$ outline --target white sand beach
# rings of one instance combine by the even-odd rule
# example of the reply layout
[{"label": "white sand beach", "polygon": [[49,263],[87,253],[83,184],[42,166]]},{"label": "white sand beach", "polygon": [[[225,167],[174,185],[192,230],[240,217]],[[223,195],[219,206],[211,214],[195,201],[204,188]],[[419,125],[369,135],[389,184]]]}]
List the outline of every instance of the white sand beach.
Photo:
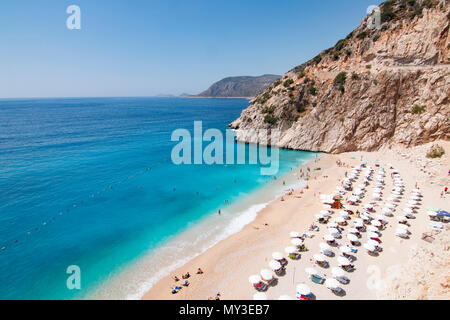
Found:
[{"label": "white sand beach", "polygon": [[[295,299],[297,284],[302,283],[309,285],[315,299],[450,299],[450,274],[449,233],[446,223],[440,233],[429,234],[431,243],[422,239],[423,233],[430,233],[429,220],[426,208],[432,206],[448,211],[450,194],[441,197],[441,193],[450,181],[449,171],[450,165],[448,151],[442,158],[428,159],[425,155],[431,144],[406,149],[400,147],[372,152],[354,152],[335,155],[325,155],[316,161],[310,162],[301,168],[306,173],[308,167],[311,173],[307,188],[279,198],[260,212],[255,220],[238,233],[227,238],[161,280],[145,295],[143,299],[203,299],[214,298],[218,292],[222,299],[252,300],[256,291],[249,282],[249,276],[259,274],[262,269],[268,269],[273,252],[285,253],[285,248],[291,245],[289,233],[295,231],[300,233],[309,232],[315,236],[304,239],[308,252],[302,252],[299,260],[288,259],[285,275],[276,277],[276,281],[265,293],[268,299],[276,299],[285,294]],[[371,202],[377,174],[382,167],[386,171],[381,201],[375,201],[373,217],[382,213],[382,208],[387,205],[393,188],[392,167],[397,170],[404,182],[404,192],[396,206],[392,217],[384,217],[387,222],[386,229],[381,231],[381,252],[375,256],[370,255],[362,245],[357,247],[357,253],[353,254],[355,271],[346,273],[350,283],[338,285],[342,290],[336,295],[323,284],[316,284],[311,281],[304,269],[313,267],[325,278],[332,278],[332,269],[339,266],[340,248],[333,247],[334,257],[326,257],[329,267],[323,268],[314,263],[313,256],[320,253],[320,243],[325,242],[323,236],[329,233],[326,225],[317,223],[315,216],[324,208],[319,195],[333,193],[342,182],[346,172],[350,175],[353,167],[360,166],[363,162],[373,168],[374,172],[361,202],[355,206],[349,206],[350,210],[362,212],[365,205]],[[408,219],[410,235],[407,240],[396,236],[398,222],[396,217],[402,216],[415,186],[420,189],[422,197],[413,214],[414,219]],[[180,277],[188,271],[191,275],[188,287],[184,287],[176,294],[171,293],[173,286],[182,284],[173,280],[174,275]],[[350,244],[347,235],[356,217],[352,216],[342,233],[342,239],[335,240],[340,244]],[[307,231],[313,221],[320,227],[318,232]],[[365,244],[368,240],[368,231],[361,233],[360,243]],[[361,184],[363,177],[361,173],[359,177],[353,184],[354,191]],[[446,150],[450,150],[450,142],[438,141]],[[333,210],[331,218],[338,217],[340,210]],[[352,195],[350,190],[342,197],[346,200]],[[203,270],[204,274],[195,274],[198,268]],[[341,166],[337,165],[337,161],[343,162]]]}]

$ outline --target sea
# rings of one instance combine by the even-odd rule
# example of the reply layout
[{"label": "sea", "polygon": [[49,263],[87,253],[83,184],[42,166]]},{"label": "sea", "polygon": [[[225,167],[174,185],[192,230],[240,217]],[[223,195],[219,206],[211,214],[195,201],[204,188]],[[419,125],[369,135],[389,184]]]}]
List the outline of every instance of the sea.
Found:
[{"label": "sea", "polygon": [[[252,222],[261,210],[289,188],[298,187],[305,183],[295,171],[298,166],[317,157],[316,153],[266,148],[268,155],[279,155],[278,172],[270,176],[262,175],[261,170],[266,164],[248,160],[241,164],[220,163],[174,163],[172,153],[181,140],[173,139],[174,132],[181,128],[190,133],[193,144],[200,141],[204,148],[211,143],[194,134],[194,122],[201,121],[203,133],[209,129],[218,129],[224,136],[229,124],[249,105],[246,99],[140,98],[72,98],[0,99],[0,299],[138,299],[160,279],[176,268]],[[249,151],[251,146],[223,140],[224,148]]]}]

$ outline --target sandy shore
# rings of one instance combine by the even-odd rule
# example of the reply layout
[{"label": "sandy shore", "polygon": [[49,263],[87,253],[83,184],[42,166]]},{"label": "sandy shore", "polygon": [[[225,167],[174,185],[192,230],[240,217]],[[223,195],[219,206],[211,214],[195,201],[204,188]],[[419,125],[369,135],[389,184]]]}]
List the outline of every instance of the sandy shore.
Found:
[{"label": "sandy shore", "polygon": [[[352,166],[358,165],[364,162],[374,167],[376,162],[387,169],[387,163],[392,164],[400,173],[405,183],[405,194],[400,203],[395,214],[401,211],[416,183],[422,190],[423,200],[415,219],[410,222],[411,239],[404,240],[394,236],[397,223],[395,217],[387,219],[389,223],[381,238],[383,250],[379,256],[372,257],[361,246],[356,254],[355,271],[348,274],[351,283],[341,286],[345,293],[337,296],[323,286],[311,282],[303,269],[315,266],[323,276],[331,276],[331,268],[336,267],[338,254],[328,260],[330,268],[324,269],[314,265],[311,259],[314,254],[319,253],[319,243],[323,242],[322,236],[327,233],[326,226],[320,225],[320,231],[314,233],[314,238],[304,241],[309,251],[303,254],[300,260],[295,261],[289,260],[285,275],[278,278],[276,285],[270,287],[266,293],[269,299],[275,299],[285,294],[295,297],[297,283],[305,283],[309,285],[317,299],[358,299],[401,298],[405,299],[428,298],[427,293],[419,289],[412,290],[404,289],[416,285],[410,280],[421,275],[412,276],[405,268],[421,250],[441,250],[439,263],[431,259],[416,262],[428,263],[440,273],[445,272],[444,277],[432,281],[442,282],[443,290],[432,298],[450,298],[449,290],[450,280],[448,267],[442,269],[442,265],[450,262],[448,245],[438,246],[421,240],[422,233],[429,231],[426,207],[435,205],[448,211],[449,193],[441,199],[441,192],[449,183],[448,171],[450,167],[449,154],[450,142],[438,142],[448,151],[441,159],[428,159],[424,157],[431,144],[409,149],[389,149],[372,153],[364,152],[356,152],[337,155],[326,155],[315,161],[310,162],[305,166],[310,169],[312,176],[309,180],[307,189],[297,190],[291,195],[286,195],[276,200],[260,212],[255,220],[239,232],[222,241],[161,280],[146,293],[143,299],[189,299],[204,300],[215,296],[219,291],[222,299],[250,300],[256,292],[248,282],[248,277],[253,274],[258,274],[261,269],[267,268],[273,252],[278,251],[284,253],[284,248],[290,245],[289,231],[306,232],[314,217],[323,208],[319,198],[320,194],[329,194],[340,184],[346,171],[350,172]],[[190,286],[173,295],[170,289],[176,284],[173,278],[176,274],[180,279],[185,272],[191,272]],[[387,170],[383,201],[388,197],[392,188],[391,170]],[[373,182],[367,187],[368,191],[360,206],[355,206],[354,210],[361,210],[363,205],[371,201]],[[205,273],[197,276],[196,271],[200,267]],[[341,243],[346,243],[346,231],[344,231]],[[402,290],[402,295],[391,294],[396,290]],[[337,166],[336,160],[343,162],[344,166]],[[367,236],[363,233],[362,244],[366,241]],[[423,288],[431,287],[425,284]],[[381,211],[378,206],[377,214]],[[361,177],[356,184],[360,183]]]}]

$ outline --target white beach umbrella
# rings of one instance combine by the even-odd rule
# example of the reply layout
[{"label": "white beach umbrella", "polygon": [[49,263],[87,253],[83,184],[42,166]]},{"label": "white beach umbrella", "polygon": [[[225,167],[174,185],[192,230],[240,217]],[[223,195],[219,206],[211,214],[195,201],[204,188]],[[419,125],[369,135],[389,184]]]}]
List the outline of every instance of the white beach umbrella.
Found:
[{"label": "white beach umbrella", "polygon": [[271,281],[273,278],[273,274],[271,270],[266,269],[262,269],[260,272],[260,274],[262,278],[263,279],[267,281]]},{"label": "white beach umbrella", "polygon": [[295,246],[301,246],[303,244],[303,240],[302,240],[298,238],[293,238],[292,240],[291,238],[291,243]]},{"label": "white beach umbrella", "polygon": [[359,221],[354,221],[354,223],[353,223],[355,228],[362,228],[364,227],[364,223]]},{"label": "white beach umbrella", "polygon": [[343,219],[344,217],[344,219],[349,217],[349,214],[345,211],[342,212],[341,210],[340,215]]},{"label": "white beach umbrella", "polygon": [[330,289],[335,289],[339,288],[339,282],[336,280],[332,278],[327,278],[325,282],[325,286]]},{"label": "white beach umbrella", "polygon": [[253,275],[249,277],[249,282],[252,284],[259,284],[262,280],[260,276],[258,275]]},{"label": "white beach umbrella", "polygon": [[275,252],[272,254],[272,258],[275,260],[283,260],[284,258],[283,254],[279,252]]},{"label": "white beach umbrella", "polygon": [[305,271],[308,275],[312,276],[313,275],[318,275],[318,271],[314,268],[306,268]]},{"label": "white beach umbrella", "polygon": [[339,234],[339,230],[337,228],[329,227],[328,228],[328,232],[331,234]]},{"label": "white beach umbrella", "polygon": [[329,241],[333,241],[336,239],[331,235],[326,235],[322,238],[324,238],[324,240]]},{"label": "white beach umbrella", "polygon": [[323,243],[323,242],[319,244],[320,249],[325,251],[326,250],[332,250],[331,245],[330,247],[327,243]]},{"label": "white beach umbrella", "polygon": [[396,234],[399,235],[407,235],[408,233],[409,232],[405,229],[399,228],[396,229]]},{"label": "white beach umbrella", "polygon": [[355,228],[349,228],[348,231],[348,233],[353,234],[359,234],[360,232]]},{"label": "white beach umbrella", "polygon": [[275,271],[281,269],[282,266],[281,265],[278,261],[272,260],[269,263],[269,267],[273,270]]},{"label": "white beach umbrella", "polygon": [[313,257],[314,260],[318,262],[322,262],[326,261],[326,257],[324,255],[320,254],[315,254]]},{"label": "white beach umbrella", "polygon": [[373,198],[381,198],[382,197],[382,193],[380,192],[373,192],[372,195]]},{"label": "white beach umbrella", "polygon": [[379,231],[377,227],[371,225],[367,227],[367,229],[369,232],[373,232],[375,233]]},{"label": "white beach umbrella", "polygon": [[327,216],[333,213],[327,210],[321,210],[320,213],[321,214],[325,216]]},{"label": "white beach umbrella", "polygon": [[405,208],[404,207],[403,212],[411,214],[412,212],[413,214],[413,210],[410,208]]},{"label": "white beach umbrella", "polygon": [[330,271],[332,271],[332,275],[335,277],[343,277],[345,276],[345,272],[340,268],[335,267]]},{"label": "white beach umbrella", "polygon": [[291,247],[286,247],[285,250],[286,253],[289,254],[293,254],[298,252],[297,249],[297,248],[290,246]]},{"label": "white beach umbrella", "polygon": [[380,237],[378,233],[374,232],[369,232],[367,235],[368,238],[370,239],[374,238],[378,238]]},{"label": "white beach umbrella", "polygon": [[377,227],[383,226],[382,225],[382,223],[380,221],[376,220],[377,221],[373,221],[372,224],[373,225]]},{"label": "white beach umbrella", "polygon": [[371,239],[367,241],[367,244],[371,245],[375,247],[379,247],[379,243],[377,241],[373,240],[372,241]]},{"label": "white beach umbrella", "polygon": [[383,214],[388,217],[392,217],[393,215],[392,211],[384,211]]},{"label": "white beach umbrella", "polygon": [[382,213],[391,213],[392,212],[391,208],[385,207],[382,209]]},{"label": "white beach umbrella", "polygon": [[404,216],[396,216],[396,219],[400,222],[406,222],[408,219]]},{"label": "white beach umbrella", "polygon": [[316,213],[315,218],[319,220],[324,218],[325,217],[321,214],[317,214]]},{"label": "white beach umbrella", "polygon": [[383,215],[377,214],[375,217],[376,219],[382,222],[385,222],[386,221]]},{"label": "white beach umbrella", "polygon": [[351,260],[350,262],[347,258],[343,257],[338,257],[337,260],[339,264],[340,265],[342,266],[351,265]]},{"label": "white beach umbrella", "polygon": [[290,296],[286,295],[282,295],[277,299],[280,300],[295,300]]},{"label": "white beach umbrella", "polygon": [[338,226],[338,224],[337,223],[333,221],[333,222],[328,223],[328,227],[331,228],[337,228]]},{"label": "white beach umbrella", "polygon": [[341,237],[340,234],[336,233],[330,233],[329,235],[333,237],[335,239],[339,239]]},{"label": "white beach umbrella", "polygon": [[397,206],[393,203],[388,203],[387,202],[386,207],[390,209],[393,209]]},{"label": "white beach umbrella", "polygon": [[297,288],[297,292],[301,295],[309,295],[311,294],[311,290],[310,290],[309,286],[305,285],[307,284],[300,283],[302,284],[298,284],[296,290]]},{"label": "white beach umbrella", "polygon": [[355,242],[359,241],[358,237],[356,235],[352,234],[347,234],[347,238],[351,241]]},{"label": "white beach umbrella", "polygon": [[409,228],[407,225],[403,224],[398,224],[397,226],[397,230],[398,229],[408,230]]},{"label": "white beach umbrella", "polygon": [[437,216],[437,212],[431,211],[427,211],[427,215],[430,217],[436,217]]},{"label": "white beach umbrella", "polygon": [[255,293],[253,296],[253,300],[268,300],[267,296],[266,294],[262,292],[257,292],[259,293]]},{"label": "white beach umbrella", "polygon": [[298,238],[300,237],[300,233],[293,231],[291,232],[289,233],[291,234],[289,234],[291,238]]},{"label": "white beach umbrella", "polygon": [[345,222],[345,219],[342,217],[338,217],[334,220],[338,223],[342,223]]}]

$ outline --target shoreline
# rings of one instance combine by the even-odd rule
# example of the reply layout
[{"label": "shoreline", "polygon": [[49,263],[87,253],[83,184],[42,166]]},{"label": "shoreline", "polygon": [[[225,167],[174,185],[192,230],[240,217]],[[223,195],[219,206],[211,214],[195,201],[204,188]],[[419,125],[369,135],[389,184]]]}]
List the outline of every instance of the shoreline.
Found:
[{"label": "shoreline", "polygon": [[[304,159],[302,159],[303,163],[292,163],[280,173],[276,180],[267,181],[251,191],[241,193],[238,198],[233,200],[226,206],[221,209],[221,215],[217,215],[217,209],[212,211],[202,219],[193,223],[190,227],[178,234],[168,237],[166,241],[154,249],[137,258],[113,276],[109,280],[95,288],[88,294],[87,299],[125,299],[130,300],[141,299],[152,286],[171,273],[197,257],[218,243],[239,232],[248,224],[253,222],[259,212],[269,205],[288,190],[300,187],[306,182],[296,176],[294,172],[298,167],[315,161],[322,154],[312,153]],[[123,287],[129,287],[124,293]]]},{"label": "shoreline", "polygon": [[[141,298],[144,299],[169,300],[173,299],[188,300],[203,300],[213,297],[220,292],[223,300],[250,300],[255,292],[248,282],[248,275],[259,273],[261,269],[266,268],[272,252],[278,251],[282,252],[289,243],[288,233],[292,231],[305,232],[314,219],[314,215],[323,209],[319,199],[319,194],[332,192],[342,179],[345,171],[351,171],[350,167],[361,163],[360,156],[372,166],[378,160],[384,165],[391,163],[400,171],[407,187],[406,195],[417,180],[424,191],[424,201],[416,220],[411,228],[413,235],[410,240],[404,241],[391,234],[386,235],[383,241],[390,246],[375,259],[362,250],[358,262],[360,266],[352,277],[352,283],[346,287],[347,293],[345,297],[332,296],[325,288],[319,288],[320,298],[333,299],[377,299],[386,281],[392,279],[392,266],[401,266],[407,263],[411,249],[422,243],[420,235],[427,230],[428,220],[424,207],[438,203],[445,209],[445,199],[439,199],[439,190],[448,180],[446,169],[449,163],[447,153],[437,167],[444,180],[439,183],[430,180],[429,173],[424,175],[425,169],[418,169],[413,173],[409,172],[411,164],[418,166],[410,158],[418,148],[422,154],[425,147],[421,146],[410,149],[398,148],[394,150],[383,150],[375,152],[353,152],[341,154],[324,154],[316,160],[309,161],[298,168],[312,166],[321,167],[308,181],[308,189],[295,190],[293,194],[280,197],[259,212],[256,218],[240,231],[226,238],[160,280]],[[308,259],[311,253],[318,253],[318,248],[313,248],[299,262],[290,262],[288,266],[288,276],[279,279],[280,283],[268,292],[274,295],[286,294],[294,296],[292,287],[300,280],[307,281],[303,268],[312,264]],[[171,289],[177,283],[172,279],[175,274],[180,278],[185,272],[190,272],[189,287],[184,288],[175,295],[171,294]],[[379,269],[377,275],[379,284],[375,287],[369,283],[375,275],[370,274],[373,266]],[[311,242],[311,247],[317,247],[321,237],[316,237]],[[395,219],[390,219],[389,224],[390,234],[395,226]],[[342,168],[336,164],[337,159],[343,161],[347,166]],[[196,274],[197,268],[201,268],[204,273],[200,275]],[[437,161],[424,159],[425,163]],[[443,142],[448,149],[450,143]]]}]

